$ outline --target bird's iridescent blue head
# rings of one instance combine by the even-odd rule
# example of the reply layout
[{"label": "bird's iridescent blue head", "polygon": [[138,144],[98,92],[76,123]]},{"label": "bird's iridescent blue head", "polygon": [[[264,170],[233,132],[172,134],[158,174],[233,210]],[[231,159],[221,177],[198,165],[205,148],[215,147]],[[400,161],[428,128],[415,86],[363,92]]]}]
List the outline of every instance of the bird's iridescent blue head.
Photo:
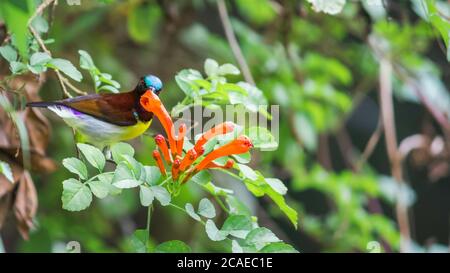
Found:
[{"label": "bird's iridescent blue head", "polygon": [[136,88],[137,91],[142,94],[146,92],[148,89],[152,90],[155,94],[159,95],[159,94],[162,90],[163,86],[162,82],[158,77],[149,74],[141,78],[139,83]]}]

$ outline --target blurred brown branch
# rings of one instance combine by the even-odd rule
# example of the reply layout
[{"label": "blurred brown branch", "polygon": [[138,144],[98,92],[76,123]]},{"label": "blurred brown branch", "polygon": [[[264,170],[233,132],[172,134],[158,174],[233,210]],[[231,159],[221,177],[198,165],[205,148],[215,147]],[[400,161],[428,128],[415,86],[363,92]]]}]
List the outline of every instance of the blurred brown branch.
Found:
[{"label": "blurred brown branch", "polygon": [[217,0],[217,4],[220,17],[225,33],[226,37],[236,59],[242,71],[244,77],[247,82],[255,86],[255,82],[248,65],[246,61],[235,35],[230,21],[225,3],[223,0]]},{"label": "blurred brown branch", "polygon": [[[385,139],[389,160],[391,164],[391,171],[392,175],[399,185],[400,186],[404,183],[403,177],[401,156],[398,150],[397,141],[395,119],[393,102],[392,85],[392,65],[390,60],[383,56],[380,60],[380,71],[379,76],[380,84],[379,95],[382,117],[384,128]],[[402,193],[401,187],[397,190],[396,213],[397,220],[402,238],[400,247],[402,252],[406,252],[410,249],[409,245],[411,239],[409,221],[407,207],[400,196]]]}]

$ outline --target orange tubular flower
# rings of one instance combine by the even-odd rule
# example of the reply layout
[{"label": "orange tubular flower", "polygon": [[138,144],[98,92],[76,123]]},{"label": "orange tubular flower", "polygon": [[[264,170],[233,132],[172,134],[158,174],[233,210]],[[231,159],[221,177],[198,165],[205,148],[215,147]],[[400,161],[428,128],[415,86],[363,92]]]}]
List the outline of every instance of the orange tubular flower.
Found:
[{"label": "orange tubular flower", "polygon": [[164,165],[162,161],[161,156],[158,150],[154,150],[153,153],[153,158],[155,159],[159,169],[160,169],[161,174],[163,174],[163,176],[166,176],[166,171]]},{"label": "orange tubular flower", "polygon": [[211,162],[207,165],[205,169],[212,168],[230,169],[233,167],[234,163],[235,162],[231,159],[229,159],[224,165],[220,165],[215,163],[216,162]]},{"label": "orange tubular flower", "polygon": [[216,136],[226,134],[232,132],[234,129],[234,123],[230,122],[226,122],[219,124],[206,132],[199,138],[194,147],[195,150],[198,154],[205,143],[206,144],[207,141]]},{"label": "orange tubular flower", "polygon": [[140,103],[144,109],[156,115],[166,132],[169,142],[171,152],[174,157],[177,153],[176,144],[176,140],[174,134],[174,126],[171,118],[169,114],[160,100],[158,96],[151,91],[147,91],[144,95],[142,95],[140,99]]},{"label": "orange tubular flower", "polygon": [[190,149],[186,154],[184,158],[182,160],[180,166],[180,171],[183,171],[193,163],[197,157],[198,156],[196,151],[194,149]]},{"label": "orange tubular flower", "polygon": [[178,155],[182,155],[184,139],[187,129],[186,123],[185,125],[184,123],[180,125],[179,129],[179,133],[177,139],[177,151]]},{"label": "orange tubular flower", "polygon": [[172,161],[169,152],[167,144],[165,139],[163,135],[159,134],[154,138],[157,145],[161,151],[167,163],[173,162]]},{"label": "orange tubular flower", "polygon": [[242,135],[237,138],[229,143],[215,150],[210,153],[195,167],[195,171],[199,171],[207,168],[210,163],[214,160],[218,158],[234,154],[240,154],[248,152],[253,145],[250,139],[246,136]]},{"label": "orange tubular flower", "polygon": [[178,179],[180,169],[180,165],[181,163],[179,158],[176,158],[173,163],[171,173],[172,171],[172,178],[174,181]]}]

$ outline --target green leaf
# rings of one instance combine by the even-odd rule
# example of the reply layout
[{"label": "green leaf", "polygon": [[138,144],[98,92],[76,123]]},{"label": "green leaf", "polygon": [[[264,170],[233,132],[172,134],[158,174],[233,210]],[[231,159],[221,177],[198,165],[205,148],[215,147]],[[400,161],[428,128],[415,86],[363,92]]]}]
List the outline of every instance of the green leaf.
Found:
[{"label": "green leaf", "polygon": [[270,22],[277,17],[277,13],[275,8],[273,4],[270,0],[237,0],[236,3],[240,13],[241,13],[252,22],[258,25],[266,24]]},{"label": "green leaf", "polygon": [[262,253],[297,253],[299,252],[290,245],[282,242],[274,242],[276,243],[272,243],[268,244],[262,248],[259,252]]},{"label": "green leaf", "polygon": [[63,181],[63,189],[62,198],[63,208],[70,211],[79,211],[84,209],[88,207],[92,201],[92,194],[88,186],[75,179],[71,178]]},{"label": "green leaf", "polygon": [[127,22],[128,32],[130,36],[135,42],[140,43],[144,43],[148,42],[152,38],[157,37],[155,28],[160,20],[161,12],[157,5],[132,5],[127,17]]},{"label": "green leaf", "polygon": [[341,12],[346,2],[346,0],[329,0],[325,1],[319,0],[308,0],[312,5],[313,6],[313,10],[317,12],[321,12],[326,13],[331,15],[335,15]]},{"label": "green leaf", "polygon": [[273,232],[266,228],[262,227],[254,229],[253,230],[249,232],[245,239],[246,244],[250,245],[254,245],[258,250],[262,249],[264,246],[270,243],[279,242],[281,241]]},{"label": "green leaf", "polygon": [[204,185],[211,181],[212,178],[210,173],[208,171],[204,170],[198,173],[191,178],[191,181],[200,185]]},{"label": "green leaf", "polygon": [[252,229],[253,228],[252,223],[250,216],[244,215],[230,215],[226,220],[223,225],[221,229],[221,230],[238,238],[245,239],[247,235]]},{"label": "green leaf", "polygon": [[134,158],[130,156],[126,155],[121,156],[125,159],[124,163],[127,164],[128,168],[132,171],[133,175],[136,179],[140,179],[141,177],[141,174],[145,174],[144,175],[142,178],[145,179],[146,175],[146,174],[142,172],[146,171],[142,168],[144,168],[144,166]]},{"label": "green leaf", "polygon": [[85,179],[84,180],[88,178],[88,174],[86,165],[80,160],[78,158],[72,157],[70,158],[65,158],[62,162],[63,166],[71,172],[78,175],[81,179]]},{"label": "green leaf", "polygon": [[101,172],[104,168],[106,162],[105,157],[101,151],[97,148],[91,145],[80,143],[78,143],[77,146],[78,148],[84,156],[89,163],[96,168]]},{"label": "green leaf", "polygon": [[214,206],[207,198],[202,198],[199,204],[198,213],[199,214],[207,218],[214,218],[216,215],[215,207]]},{"label": "green leaf", "polygon": [[221,241],[227,238],[227,233],[218,229],[215,224],[212,220],[208,219],[206,222],[205,227],[206,232],[209,238],[214,241]]},{"label": "green leaf", "polygon": [[231,64],[224,64],[219,67],[217,72],[219,76],[220,75],[230,75],[228,74],[235,75],[239,75],[240,73],[239,69],[235,66]]},{"label": "green leaf", "polygon": [[203,145],[204,150],[204,154],[207,154],[211,152],[215,147],[217,143],[217,138],[213,138],[209,140]]},{"label": "green leaf", "polygon": [[44,72],[47,71],[47,67],[43,65],[37,64],[39,65],[34,65],[34,66],[27,64],[27,68],[33,73],[35,74],[39,74]]},{"label": "green leaf", "polygon": [[105,85],[101,86],[98,90],[98,91],[102,91],[103,90],[108,91],[112,93],[119,93],[119,89],[113,86],[108,85]]},{"label": "green leaf", "polygon": [[14,183],[14,179],[12,171],[10,167],[6,162],[0,161],[0,174],[3,174],[6,178],[6,179],[12,183]]},{"label": "green leaf", "polygon": [[249,208],[241,201],[239,199],[232,195],[227,195],[225,200],[229,208],[230,214],[244,215],[251,216],[251,212]]},{"label": "green leaf", "polygon": [[173,241],[169,241],[159,244],[155,249],[155,253],[190,253],[191,249],[188,245],[181,241],[177,240],[171,240]]},{"label": "green leaf", "polygon": [[110,185],[111,184],[104,180],[93,180],[95,181],[90,181],[88,184],[93,194],[97,197],[101,199],[106,197],[108,194],[110,190]]},{"label": "green leaf", "polygon": [[133,173],[129,168],[126,162],[122,162],[118,164],[114,173],[113,181],[112,183],[115,187],[120,188],[131,188],[136,187],[143,183],[143,181],[136,180]]},{"label": "green leaf", "polygon": [[281,180],[276,178],[265,178],[266,183],[276,192],[282,195],[285,195],[287,192],[287,188]]},{"label": "green leaf", "polygon": [[0,1],[0,8],[1,14],[9,32],[13,35],[14,44],[19,51],[20,55],[26,59],[28,56],[28,39],[29,35],[28,26],[28,21],[32,14],[35,9],[34,1],[28,0],[15,0],[13,1]]},{"label": "green leaf", "polygon": [[216,186],[216,185],[211,182],[206,183],[208,184],[203,185],[203,188],[213,195],[222,196],[226,196],[230,194],[234,194],[232,190]]},{"label": "green leaf", "polygon": [[159,168],[155,166],[144,166],[145,176],[145,182],[149,183],[148,184],[153,186],[156,185],[161,178],[161,174]]},{"label": "green leaf", "polygon": [[244,252],[243,249],[236,240],[232,240],[232,253],[242,253]]},{"label": "green leaf", "polygon": [[248,110],[254,113],[259,111],[260,106],[268,105],[267,100],[264,95],[262,91],[255,86],[245,82],[239,82],[237,85],[247,92],[246,93],[233,91],[228,92],[230,104],[241,104]]},{"label": "green leaf", "polygon": [[83,50],[79,50],[78,52],[80,56],[80,67],[83,69],[89,70],[93,70],[97,68],[96,67],[89,53]]},{"label": "green leaf", "polygon": [[243,177],[249,179],[253,181],[256,181],[259,177],[258,175],[254,170],[247,166],[242,164],[237,163],[236,165],[237,165]]},{"label": "green leaf", "polygon": [[317,146],[317,135],[316,130],[314,126],[310,120],[303,114],[299,113],[297,113],[294,117],[294,129],[298,136],[300,136],[300,137],[304,144],[307,149],[311,150],[315,150]]},{"label": "green leaf", "polygon": [[13,74],[18,74],[22,73],[27,70],[27,65],[23,63],[14,61],[15,62],[10,62],[10,69]]},{"label": "green leaf", "polygon": [[265,190],[266,193],[284,213],[289,219],[296,229],[298,225],[298,217],[297,212],[288,205],[287,204],[283,196],[276,192],[271,188]]},{"label": "green leaf", "polygon": [[170,204],[171,198],[171,196],[167,189],[161,186],[154,186],[150,188],[153,192],[156,199],[160,202],[162,206],[166,206]]},{"label": "green leaf", "polygon": [[130,242],[135,252],[140,253],[147,253],[149,248],[148,245],[148,241],[149,235],[147,230],[143,229],[137,229],[133,234],[130,239]]},{"label": "green leaf", "polygon": [[114,173],[109,172],[107,173],[102,173],[98,175],[97,176],[98,180],[102,181],[103,184],[107,184],[108,186],[108,193],[112,195],[116,195],[120,193],[121,191],[122,190],[118,188],[113,185],[112,184]]},{"label": "green leaf", "polygon": [[192,218],[197,221],[201,221],[201,220],[200,216],[196,213],[192,204],[190,203],[186,203],[185,205],[185,209],[188,215]]},{"label": "green leaf", "polygon": [[[297,212],[293,209],[287,205],[283,195],[277,192],[270,186],[262,175],[258,173],[258,179],[254,181],[248,179],[244,180],[244,182],[248,189],[257,197],[262,197],[265,193],[271,198],[280,209],[289,219],[296,228],[298,223]],[[280,186],[278,182],[275,182],[274,185],[279,191],[283,191]],[[269,182],[274,182],[273,180]]]},{"label": "green leaf", "polygon": [[153,191],[149,188],[145,186],[140,186],[140,199],[141,205],[146,207],[150,206],[153,202],[155,196],[154,195]]},{"label": "green leaf", "polygon": [[16,51],[13,47],[9,45],[5,45],[0,47],[0,55],[4,58],[9,62],[11,62],[16,61],[18,56]]},{"label": "green leaf", "polygon": [[36,16],[31,23],[33,27],[37,32],[42,33],[47,33],[49,29],[49,26],[46,20],[41,16]]},{"label": "green leaf", "polygon": [[204,70],[207,75],[207,76],[212,77],[218,74],[219,64],[215,60],[207,58],[204,64]]},{"label": "green leaf", "polygon": [[142,184],[142,181],[137,180],[133,179],[123,179],[125,180],[121,180],[113,182],[113,185],[118,188],[121,189],[133,188],[138,186]]},{"label": "green leaf", "polygon": [[52,58],[51,57],[48,53],[42,52],[36,52],[30,57],[30,61],[29,61],[31,66],[40,65],[44,65],[49,62]]},{"label": "green leaf", "polygon": [[[191,69],[183,69],[175,76],[175,80],[180,89],[184,92],[187,97],[194,97],[196,89],[195,85],[191,82],[192,74]],[[177,106],[181,109],[184,109],[186,105],[180,104],[180,106]],[[197,70],[198,76],[198,78],[202,78],[200,73]]]},{"label": "green leaf", "polygon": [[233,154],[232,156],[238,163],[245,164],[249,163],[251,160],[251,153],[249,152],[245,152],[247,153],[239,154]]},{"label": "green leaf", "polygon": [[440,33],[443,39],[445,44],[447,47],[450,46],[449,38],[448,34],[450,29],[450,22],[437,14],[431,14],[429,17],[429,19],[431,23]]},{"label": "green leaf", "polygon": [[250,127],[247,131],[246,135],[251,139],[254,146],[254,147],[266,150],[274,150],[278,147],[278,143],[275,141],[275,137],[272,134],[267,128],[254,126],[255,127]]},{"label": "green leaf", "polygon": [[126,155],[133,157],[135,153],[134,149],[130,144],[122,142],[121,142],[113,144],[110,148],[111,152],[114,162],[118,163],[125,160],[123,156]]},{"label": "green leaf", "polygon": [[82,81],[83,76],[82,75],[74,65],[69,61],[64,59],[56,58],[48,62],[47,66],[51,68],[56,69],[62,72],[74,80],[78,82]]}]

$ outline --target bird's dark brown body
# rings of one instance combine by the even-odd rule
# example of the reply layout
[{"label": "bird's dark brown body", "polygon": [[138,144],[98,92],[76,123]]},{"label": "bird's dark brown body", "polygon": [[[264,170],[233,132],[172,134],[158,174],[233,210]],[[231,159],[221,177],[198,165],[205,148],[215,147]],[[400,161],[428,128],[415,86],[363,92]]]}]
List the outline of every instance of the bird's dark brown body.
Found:
[{"label": "bird's dark brown body", "polygon": [[104,121],[121,126],[130,126],[135,125],[138,121],[147,122],[152,119],[152,114],[143,109],[139,102],[140,97],[138,93],[134,91],[117,94],[97,94],[73,98],[54,102],[54,104],[61,105],[68,107],[85,114],[90,115]]}]

